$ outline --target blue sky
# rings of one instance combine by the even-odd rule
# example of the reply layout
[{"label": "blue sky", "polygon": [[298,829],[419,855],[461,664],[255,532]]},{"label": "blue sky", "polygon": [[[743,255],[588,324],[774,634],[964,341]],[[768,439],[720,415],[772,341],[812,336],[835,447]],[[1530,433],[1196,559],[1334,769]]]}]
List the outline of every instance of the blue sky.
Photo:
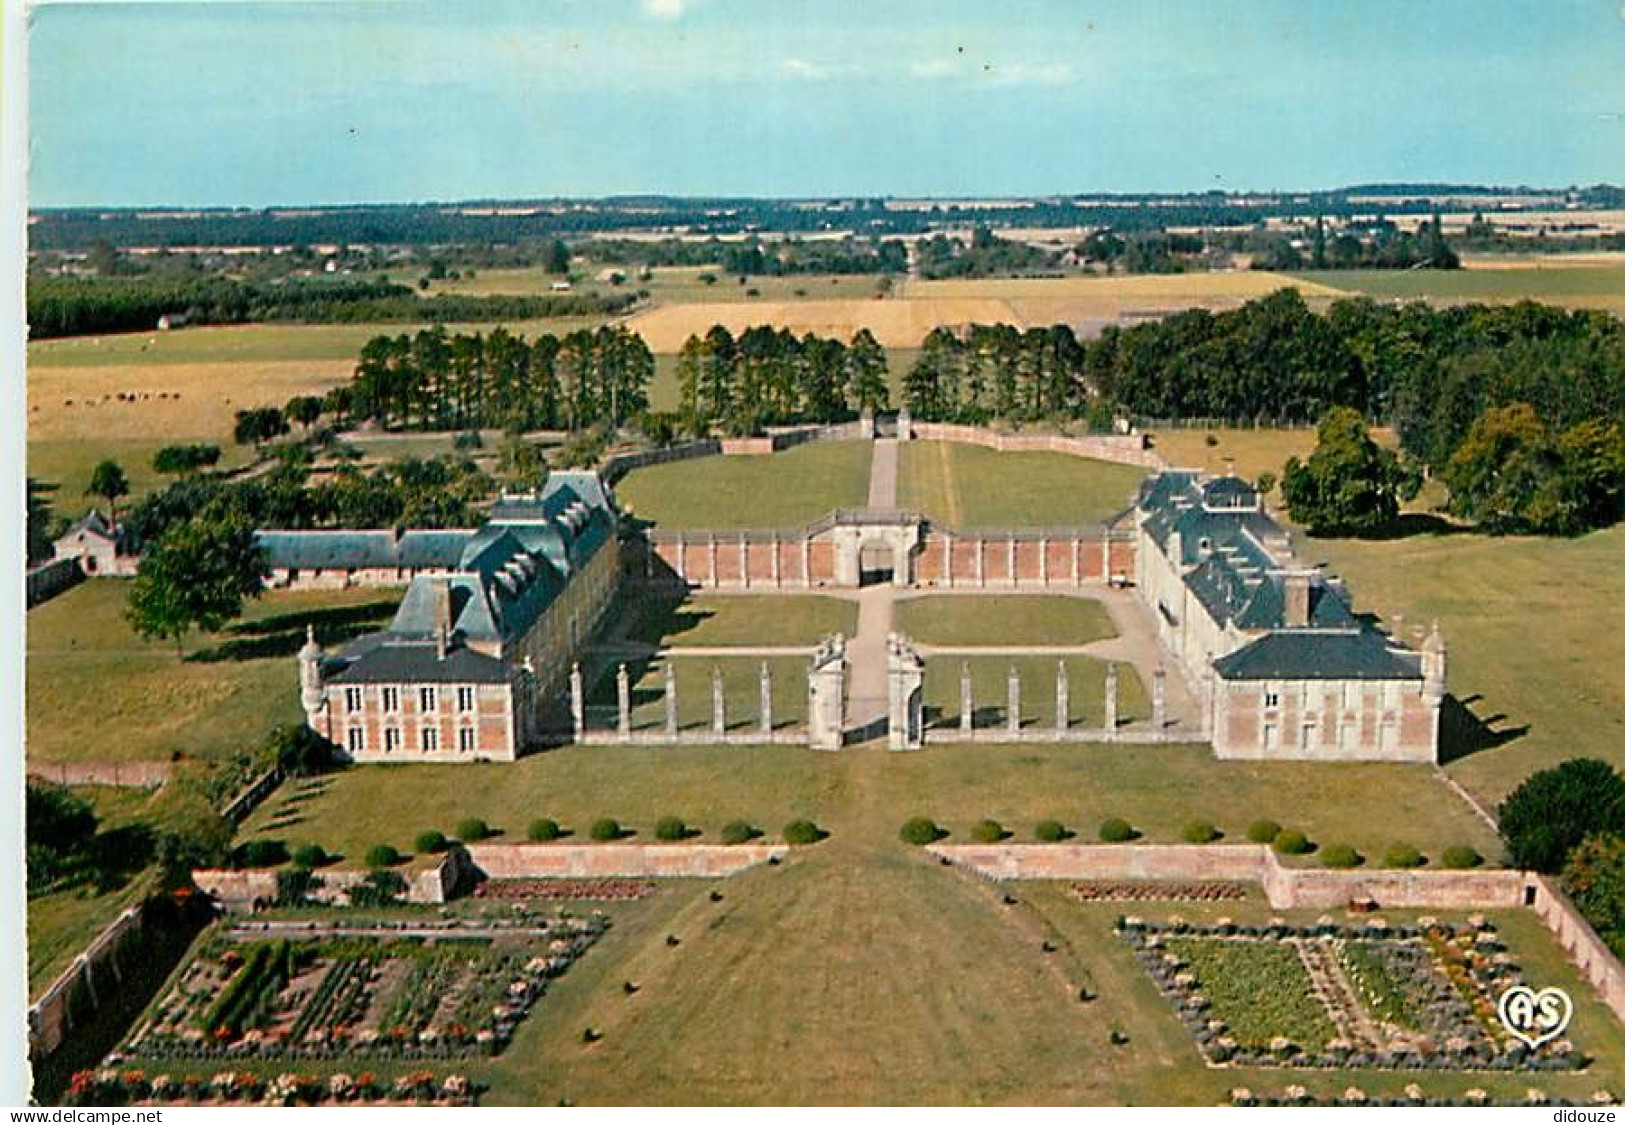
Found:
[{"label": "blue sky", "polygon": [[109,0],[37,5],[30,34],[31,202],[35,205],[281,204],[659,193],[691,195],[970,195],[1329,187],[1382,179],[1549,185],[1625,180],[1625,4],[1620,0],[1346,0],[1184,2],[1077,0],[372,0],[279,4],[232,0],[191,3]]}]

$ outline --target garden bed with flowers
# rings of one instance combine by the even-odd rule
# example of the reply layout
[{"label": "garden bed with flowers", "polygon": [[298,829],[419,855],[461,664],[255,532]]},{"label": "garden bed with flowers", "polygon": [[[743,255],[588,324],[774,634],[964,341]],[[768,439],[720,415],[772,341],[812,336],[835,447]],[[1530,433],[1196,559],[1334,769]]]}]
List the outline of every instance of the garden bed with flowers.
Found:
[{"label": "garden bed with flowers", "polygon": [[634,901],[653,893],[658,887],[653,881],[621,878],[514,878],[482,881],[475,889],[474,898],[481,899],[527,901],[592,901],[611,902]]},{"label": "garden bed with flowers", "polygon": [[602,917],[579,918],[562,911],[521,931],[483,936],[357,933],[329,929],[310,939],[246,940],[228,931],[215,934],[175,976],[113,1057],[149,1060],[311,1059],[438,1060],[498,1054],[555,977],[562,975],[594,943],[608,925]]},{"label": "garden bed with flowers", "polygon": [[1323,919],[1311,924],[1238,925],[1224,918],[1210,924],[1119,918],[1116,928],[1195,1038],[1210,1065],[1416,1070],[1552,1071],[1583,1069],[1587,1060],[1563,1037],[1532,1050],[1508,1034],[1495,1015],[1496,1000],[1506,988],[1525,983],[1518,963],[1489,922],[1477,915],[1459,924],[1423,917],[1412,924],[1388,925],[1376,919],[1359,926]]},{"label": "garden bed with flowers", "polygon": [[1081,902],[1208,902],[1241,901],[1248,897],[1247,890],[1241,883],[1212,880],[1181,882],[1153,881],[1097,881],[1073,883],[1072,894]]},{"label": "garden bed with flowers", "polygon": [[301,1106],[372,1104],[435,1106],[466,1106],[475,1104],[480,1088],[463,1074],[437,1075],[425,1069],[387,1078],[365,1071],[352,1075],[339,1073],[325,1076],[291,1073],[269,1076],[246,1071],[188,1072],[183,1073],[153,1072],[131,1068],[106,1068],[75,1072],[63,1097],[65,1106],[159,1105],[163,1104]]}]

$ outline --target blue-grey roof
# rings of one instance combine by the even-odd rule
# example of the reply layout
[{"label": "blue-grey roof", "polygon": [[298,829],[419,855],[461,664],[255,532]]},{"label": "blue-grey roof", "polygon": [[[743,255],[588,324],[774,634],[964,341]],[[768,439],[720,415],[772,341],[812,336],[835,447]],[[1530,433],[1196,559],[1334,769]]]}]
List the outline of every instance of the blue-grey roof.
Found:
[{"label": "blue-grey roof", "polygon": [[256,531],[256,539],[266,552],[269,566],[275,569],[448,569],[456,565],[464,545],[475,533],[470,530],[415,530],[397,533],[394,529],[274,530]]},{"label": "blue-grey roof", "polygon": [[391,683],[507,683],[510,675],[509,666],[501,660],[462,646],[451,646],[442,657],[435,643],[387,641],[363,647],[354,659],[342,662],[340,668],[326,676],[327,682],[335,684]]},{"label": "blue-grey roof", "polygon": [[1422,676],[1418,657],[1391,649],[1388,638],[1370,627],[1341,630],[1291,630],[1270,632],[1213,662],[1219,678],[1231,681],[1268,680],[1420,680]]}]

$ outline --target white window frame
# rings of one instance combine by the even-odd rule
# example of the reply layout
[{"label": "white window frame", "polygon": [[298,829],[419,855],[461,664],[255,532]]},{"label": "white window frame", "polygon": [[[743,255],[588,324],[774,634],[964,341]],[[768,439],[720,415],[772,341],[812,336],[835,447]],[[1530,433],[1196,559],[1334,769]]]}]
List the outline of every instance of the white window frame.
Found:
[{"label": "white window frame", "polygon": [[393,726],[384,727],[384,752],[398,752],[401,748],[401,729]]},{"label": "white window frame", "polygon": [[366,731],[364,726],[360,725],[349,726],[346,732],[346,747],[351,754],[366,751]]},{"label": "white window frame", "polygon": [[381,690],[382,709],[384,713],[398,713],[401,709],[400,690],[398,686],[385,686]]},{"label": "white window frame", "polygon": [[439,731],[436,726],[424,726],[420,732],[420,740],[421,749],[427,753],[439,751],[438,737]]},{"label": "white window frame", "polygon": [[460,752],[468,753],[477,749],[477,742],[475,729],[471,726],[461,726],[458,732],[458,747]]},{"label": "white window frame", "polygon": [[475,711],[477,704],[477,699],[475,687],[464,685],[457,688],[457,707],[459,712],[467,713]]},{"label": "white window frame", "polygon": [[345,701],[347,711],[354,713],[362,711],[364,706],[364,698],[363,689],[356,687],[346,687],[345,692]]},{"label": "white window frame", "polygon": [[421,686],[419,690],[419,709],[421,713],[428,713],[437,711],[437,692],[434,686]]}]

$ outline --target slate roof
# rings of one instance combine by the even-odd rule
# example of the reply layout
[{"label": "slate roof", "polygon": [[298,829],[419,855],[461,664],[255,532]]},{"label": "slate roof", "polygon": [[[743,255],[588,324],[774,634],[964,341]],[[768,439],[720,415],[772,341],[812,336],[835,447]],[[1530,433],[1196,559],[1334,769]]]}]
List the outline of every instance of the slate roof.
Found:
[{"label": "slate roof", "polygon": [[1394,651],[1384,635],[1369,627],[1333,631],[1291,630],[1269,632],[1233,652],[1214,661],[1215,672],[1224,680],[1418,680],[1422,678],[1418,656]]},{"label": "slate roof", "polygon": [[449,569],[456,566],[465,545],[476,533],[471,530],[412,530],[398,533],[392,529],[339,529],[335,530],[259,530],[255,538],[266,551],[269,565],[274,569]]},{"label": "slate roof", "polygon": [[373,683],[508,683],[509,667],[504,661],[462,646],[450,647],[442,659],[435,643],[389,639],[362,648],[359,654],[326,677],[328,683],[342,685]]}]

